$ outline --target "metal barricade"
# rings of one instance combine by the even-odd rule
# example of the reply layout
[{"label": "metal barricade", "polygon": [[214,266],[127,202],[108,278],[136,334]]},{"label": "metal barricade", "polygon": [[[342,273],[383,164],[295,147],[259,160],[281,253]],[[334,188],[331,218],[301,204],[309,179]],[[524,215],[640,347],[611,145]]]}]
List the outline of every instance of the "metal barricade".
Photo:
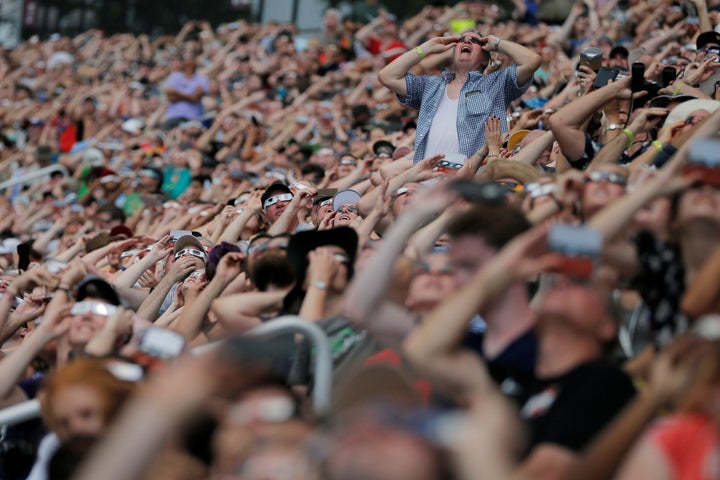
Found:
[{"label": "metal barricade", "polygon": [[[315,413],[321,415],[328,413],[331,405],[332,379],[332,359],[327,337],[319,327],[296,316],[283,316],[263,324],[246,333],[245,335],[266,339],[285,334],[301,334],[311,342],[314,350],[315,373],[312,396],[312,402]],[[34,399],[0,410],[0,426],[10,426],[39,417],[40,413],[40,402]],[[222,341],[194,348],[193,354],[202,354],[218,346]]]},{"label": "metal barricade", "polygon": [[16,178],[12,178],[0,183],[0,191],[2,191],[13,186],[30,182],[38,178],[50,175],[51,173],[60,172],[63,176],[68,177],[69,173],[66,167],[62,165],[57,164],[38,169]]}]

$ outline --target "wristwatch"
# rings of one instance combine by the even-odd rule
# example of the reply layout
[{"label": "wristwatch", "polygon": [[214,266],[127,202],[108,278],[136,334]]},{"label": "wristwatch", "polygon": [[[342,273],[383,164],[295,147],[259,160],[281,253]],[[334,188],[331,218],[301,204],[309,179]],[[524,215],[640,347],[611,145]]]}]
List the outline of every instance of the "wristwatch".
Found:
[{"label": "wristwatch", "polygon": [[311,283],[311,286],[321,290],[326,290],[327,288],[327,283],[322,281],[315,281]]},{"label": "wristwatch", "polygon": [[618,130],[622,129],[623,128],[622,125],[614,123],[612,123],[607,127],[607,131]]}]

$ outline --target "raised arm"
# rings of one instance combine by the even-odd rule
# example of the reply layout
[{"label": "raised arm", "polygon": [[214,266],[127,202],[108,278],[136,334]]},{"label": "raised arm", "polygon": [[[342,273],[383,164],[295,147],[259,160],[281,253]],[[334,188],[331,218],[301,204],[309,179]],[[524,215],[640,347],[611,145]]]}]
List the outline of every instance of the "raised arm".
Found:
[{"label": "raised arm", "polygon": [[482,38],[485,42],[483,49],[489,52],[497,52],[509,56],[517,66],[517,81],[518,85],[522,85],[532,78],[535,71],[539,68],[542,63],[542,59],[540,55],[534,51],[517,43],[497,37],[492,34]]},{"label": "raised arm", "polygon": [[615,99],[629,96],[630,76],[607,85],[573,101],[549,117],[550,128],[559,144],[563,154],[571,163],[579,160],[585,155],[585,134],[584,125],[587,120],[604,105],[608,102]]},{"label": "raised arm", "polygon": [[382,69],[378,74],[378,78],[381,83],[397,95],[404,96],[408,95],[405,75],[427,55],[440,54],[444,53],[454,48],[459,38],[458,36],[451,36],[449,37],[436,37],[428,40],[414,49],[406,52]]}]

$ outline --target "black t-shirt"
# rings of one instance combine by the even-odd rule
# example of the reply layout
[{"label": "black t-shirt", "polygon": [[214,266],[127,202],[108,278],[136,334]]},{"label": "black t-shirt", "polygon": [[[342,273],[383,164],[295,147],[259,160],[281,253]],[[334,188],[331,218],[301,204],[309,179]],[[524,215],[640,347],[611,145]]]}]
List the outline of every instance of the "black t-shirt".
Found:
[{"label": "black t-shirt", "polygon": [[486,359],[488,370],[491,376],[505,395],[517,401],[523,400],[527,395],[527,389],[534,381],[534,372],[537,354],[537,338],[534,329],[530,329],[517,338],[495,357],[489,360],[485,355],[483,349],[483,334],[470,333],[465,337],[464,345],[475,351],[482,357]]},{"label": "black t-shirt", "polygon": [[529,397],[522,403],[521,415],[529,427],[530,435],[529,449],[543,443],[555,444],[574,451],[580,451],[607,425],[635,394],[635,389],[629,377],[619,368],[604,362],[597,361],[583,364],[560,376],[548,379],[538,379],[532,388]]}]

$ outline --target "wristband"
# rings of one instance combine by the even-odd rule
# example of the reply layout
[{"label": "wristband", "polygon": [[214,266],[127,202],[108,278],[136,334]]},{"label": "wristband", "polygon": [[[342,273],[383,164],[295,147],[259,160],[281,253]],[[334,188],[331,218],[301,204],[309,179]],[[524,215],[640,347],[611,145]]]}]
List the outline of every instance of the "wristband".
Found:
[{"label": "wristband", "polygon": [[650,143],[658,150],[656,151],[660,152],[663,150],[663,146],[661,142],[658,140],[654,140]]},{"label": "wristband", "polygon": [[499,45],[502,40],[501,38],[497,38],[497,39],[494,45],[494,51],[499,52]]},{"label": "wristband", "polygon": [[628,140],[628,148],[633,145],[634,141],[634,135],[630,129],[629,128],[625,128],[621,131],[627,136]]},{"label": "wristband", "polygon": [[682,83],[680,82],[679,81],[673,92],[673,96],[677,96],[679,93],[682,86]]},{"label": "wristband", "polygon": [[418,55],[421,61],[422,60],[426,57],[424,56],[426,56],[420,46],[418,46],[414,48],[415,51]]}]

